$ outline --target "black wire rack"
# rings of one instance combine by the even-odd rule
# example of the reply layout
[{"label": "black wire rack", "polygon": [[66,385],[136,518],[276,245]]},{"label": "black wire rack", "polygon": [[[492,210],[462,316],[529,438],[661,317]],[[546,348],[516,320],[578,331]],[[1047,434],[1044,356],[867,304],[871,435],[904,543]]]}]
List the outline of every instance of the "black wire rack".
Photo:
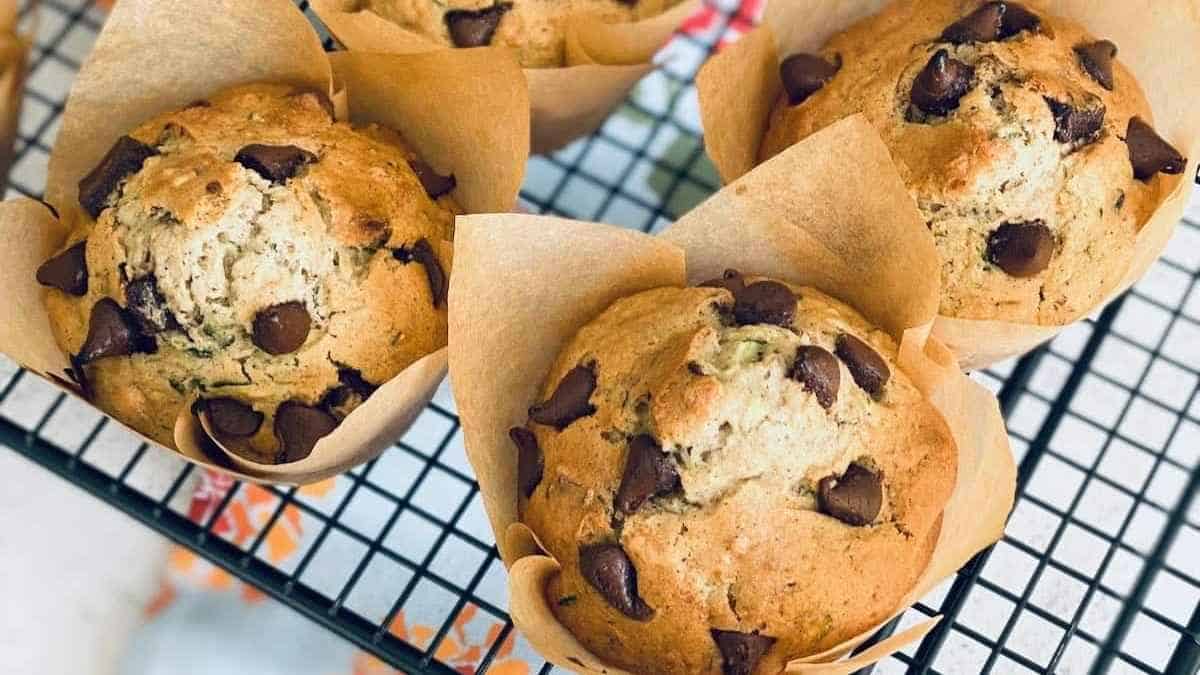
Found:
[{"label": "black wire rack", "polygon": [[[946,617],[926,639],[874,667],[880,673],[1164,673],[1194,675],[1200,666],[1200,358],[1200,210],[1192,209],[1164,257],[1132,292],[1025,358],[976,375],[999,395],[1019,463],[1017,504],[1004,539],[879,633],[880,637],[935,613]],[[342,487],[331,507],[316,506],[294,488],[268,488],[274,505],[254,536],[236,542],[213,528],[243,486],[236,483],[201,515],[177,506],[200,471],[129,437],[10,363],[0,361],[0,442],[390,664],[414,673],[464,673],[435,657],[462,611],[482,612],[498,627],[472,667],[486,673],[515,635],[505,610],[503,576],[462,444],[451,397],[444,388],[411,432],[380,458],[339,478]],[[597,134],[550,156],[531,159],[521,202],[530,210],[656,231],[716,190],[718,179],[703,153],[692,77],[714,45],[752,22],[735,0],[715,0],[706,13],[668,47],[663,67],[641,83],[624,107]],[[69,85],[105,17],[91,0],[44,0],[8,196],[39,196],[48,154]],[[291,508],[300,510],[312,534],[303,553],[287,565],[274,565],[263,555],[264,541]],[[397,615],[419,606],[433,612],[434,635],[415,641],[389,629]],[[326,550],[351,551],[353,563],[340,574],[315,580],[309,574]],[[533,671],[553,672],[524,645]],[[166,465],[172,473],[167,481],[146,478]],[[400,572],[385,579],[373,571],[382,564]],[[441,595],[429,610],[428,589]]]}]

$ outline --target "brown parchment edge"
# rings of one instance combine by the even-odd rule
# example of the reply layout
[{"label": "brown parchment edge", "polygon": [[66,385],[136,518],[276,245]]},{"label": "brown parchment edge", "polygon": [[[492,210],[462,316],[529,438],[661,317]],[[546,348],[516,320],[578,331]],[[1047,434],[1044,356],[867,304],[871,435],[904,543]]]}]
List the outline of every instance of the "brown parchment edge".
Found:
[{"label": "brown parchment edge", "polygon": [[[27,73],[27,60],[33,37],[33,29],[21,31],[17,28],[18,8],[16,0],[0,0],[0,182],[6,182],[14,157],[18,123],[23,99],[23,91]],[[38,4],[32,1],[30,6],[35,18],[31,22],[35,27]]]},{"label": "brown parchment edge", "polygon": [[[0,306],[0,349],[37,373],[60,376],[68,360],[57,348],[42,301],[44,291],[34,280],[35,267],[52,254],[82,213],[75,201],[75,184],[119,136],[146,119],[234,85],[258,81],[284,82],[332,94],[336,107],[358,122],[375,121],[406,131],[405,138],[435,169],[455,171],[460,183],[453,196],[480,210],[499,211],[514,207],[528,150],[528,105],[522,72],[510,53],[496,49],[397,55],[337,55],[339,91],[334,91],[335,72],[308,20],[288,0],[265,0],[252,4],[234,0],[214,0],[201,7],[188,0],[122,0],[111,14],[68,99],[55,149],[51,155],[46,197],[63,214],[60,222],[34,201],[9,202],[0,207],[0,231],[37,232],[39,236],[12,236],[0,255],[9,301]],[[185,405],[176,421],[176,450],[192,461],[258,481],[301,483],[325,478],[379,454],[420,413],[445,375],[445,349],[417,361],[380,388],[368,403],[347,417],[335,432],[319,441],[308,459],[273,467],[248,463],[194,432],[198,426]],[[441,261],[448,270],[452,259],[448,242],[438,242]],[[448,72],[455,76],[443,86],[436,81]],[[72,396],[77,392],[51,379]]]},{"label": "brown parchment edge", "polygon": [[[547,153],[594,131],[640,79],[653,69],[651,58],[667,41],[681,23],[701,6],[701,0],[686,0],[661,14],[640,21],[614,24],[601,22],[589,14],[577,15],[567,27],[567,65],[560,68],[527,68],[525,73],[529,86],[533,153]],[[353,51],[402,53],[447,48],[443,45],[388,21],[369,9],[346,11],[342,0],[311,0],[313,10],[338,41]]]},{"label": "brown parchment edge", "polygon": [[[517,521],[515,452],[506,436],[507,428],[521,423],[552,361],[572,334],[616,298],[661,285],[681,285],[723,265],[804,285],[830,285],[811,269],[826,268],[857,274],[842,256],[867,256],[859,270],[891,254],[886,250],[866,251],[871,246],[889,248],[905,238],[913,249],[935,255],[930,241],[917,235],[925,228],[877,134],[858,116],[814,135],[722,190],[658,238],[598,224],[516,214],[460,217],[457,255],[463,271],[451,283],[450,372],[467,448],[503,558],[510,568],[510,610],[515,624],[540,654],[558,666],[581,672],[624,673],[590,654],[555,617],[544,595],[545,582],[559,564],[541,552],[535,536]],[[946,419],[960,452],[956,488],[943,516],[942,530],[933,558],[904,607],[1000,536],[1015,493],[1015,469],[995,396],[963,375],[950,352],[927,335],[936,307],[937,286],[919,282],[911,268],[895,264],[863,284],[890,289],[892,303],[876,303],[873,319],[890,326],[900,345],[898,365]],[[848,673],[913,641],[933,626],[927,621],[872,648],[858,660],[830,663],[873,634],[873,629],[824,653],[789,663],[789,673]],[[859,191],[866,176],[802,186],[815,176],[836,175],[841,161],[878,167],[868,178],[880,186],[871,201],[837,199]],[[856,248],[838,236],[830,218],[857,218],[877,224]],[[755,228],[736,221],[712,228],[719,215],[739,218],[776,212],[775,199],[799,204],[787,219],[761,218]],[[839,205],[815,213],[807,207],[824,199]],[[745,239],[753,233],[771,243],[788,245],[761,246]],[[900,298],[906,288],[926,296],[915,300]],[[879,221],[880,208],[889,208],[893,217]],[[513,252],[509,257],[491,255],[498,248]],[[853,285],[844,279],[827,293]],[[721,245],[721,233],[735,233]]]},{"label": "brown parchment edge", "polygon": [[[1160,176],[1164,183],[1163,200],[1141,229],[1127,273],[1101,303],[1080,313],[1076,320],[1099,309],[1135,283],[1163,251],[1187,203],[1200,154],[1200,118],[1187,104],[1200,98],[1200,52],[1184,47],[1200,43],[1200,6],[1190,0],[1163,0],[1152,3],[1123,3],[1116,0],[1034,0],[1029,3],[1041,11],[1074,19],[1094,34],[1114,40],[1121,47],[1120,59],[1135,73],[1150,102],[1156,130],[1187,155],[1190,162],[1181,176]],[[707,150],[724,182],[730,181],[754,167],[772,106],[779,93],[777,70],[780,55],[819,48],[833,35],[860,19],[875,13],[888,3],[882,0],[830,0],[821,4],[796,0],[773,0],[768,5],[762,25],[708,61],[696,79]],[[972,320],[938,316],[932,333],[952,349],[965,368],[980,368],[1027,351],[1048,340],[1068,325],[1050,326],[990,320]]]}]

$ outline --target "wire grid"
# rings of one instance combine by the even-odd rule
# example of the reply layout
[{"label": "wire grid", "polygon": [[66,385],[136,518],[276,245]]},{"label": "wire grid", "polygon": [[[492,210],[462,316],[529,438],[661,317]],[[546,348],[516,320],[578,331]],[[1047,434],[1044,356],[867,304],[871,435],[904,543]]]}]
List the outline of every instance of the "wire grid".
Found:
[{"label": "wire grid", "polygon": [[[946,617],[926,639],[875,666],[881,673],[1197,673],[1200,665],[1200,355],[1200,208],[1192,207],[1165,256],[1132,292],[1031,355],[976,375],[999,395],[1019,462],[1018,501],[1003,540],[881,631],[881,636],[937,613]],[[185,503],[198,471],[167,452],[145,446],[9,362],[0,360],[0,441],[382,659],[409,672],[461,673],[434,658],[459,615],[472,607],[499,627],[473,670],[486,673],[510,637],[535,670],[553,672],[514,631],[506,613],[504,578],[465,454],[451,396],[445,386],[409,433],[382,457],[339,478],[339,488],[329,504],[316,504],[294,488],[269,488],[274,506],[254,537],[236,542],[213,527],[243,485],[235,485],[204,513],[190,512]],[[531,159],[521,201],[531,211],[598,220],[654,232],[714,191],[719,181],[703,154],[692,77],[717,40],[751,21],[732,0],[709,6],[712,22],[671,43],[662,69],[649,76],[600,132],[554,155]],[[8,196],[41,194],[47,157],[70,82],[105,16],[90,0],[45,0]],[[296,560],[276,566],[263,554],[264,542],[286,509],[298,508],[314,535]],[[400,611],[429,614],[439,629],[428,640],[408,642],[389,628]],[[351,551],[352,564],[334,573],[315,574],[328,550]],[[374,573],[381,566],[398,571],[390,576]]]}]

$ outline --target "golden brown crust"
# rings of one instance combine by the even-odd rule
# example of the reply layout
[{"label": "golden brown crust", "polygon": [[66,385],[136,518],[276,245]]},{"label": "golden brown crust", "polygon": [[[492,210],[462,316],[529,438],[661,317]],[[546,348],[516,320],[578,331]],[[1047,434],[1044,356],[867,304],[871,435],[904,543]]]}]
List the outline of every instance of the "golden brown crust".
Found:
[{"label": "golden brown crust", "polygon": [[[831,39],[820,52],[827,60],[841,59],[841,68],[829,83],[798,105],[789,105],[786,95],[777,102],[759,155],[763,160],[838,119],[862,111],[879,130],[930,227],[942,256],[943,316],[1054,325],[1067,323],[1101,302],[1125,274],[1138,230],[1159,202],[1161,177],[1146,183],[1135,180],[1124,138],[1130,118],[1152,119],[1149,107],[1136,79],[1119,61],[1114,64],[1115,88],[1110,92],[1085,71],[1073,48],[1096,40],[1073,22],[1036,11],[1044,27],[1000,41],[954,45],[939,39],[943,29],[981,6],[980,0],[901,0]],[[1012,277],[987,259],[988,236],[1003,223],[1043,220],[1054,237],[1053,255],[1045,271],[1027,278]],[[950,56],[976,68],[973,84],[956,109],[943,118],[911,114],[910,97],[913,81],[937,50],[946,48]],[[1055,120],[1046,98],[1079,106],[1101,103],[1106,112],[1102,131],[1093,143],[1064,143],[1055,139]]]},{"label": "golden brown crust", "polygon": [[[813,289],[791,287],[801,300],[789,327],[762,324],[738,326],[729,321],[730,291],[714,288],[660,288],[619,300],[578,332],[559,357],[541,393],[546,401],[569,370],[591,363],[598,381],[589,401],[597,409],[562,429],[531,422],[544,458],[544,473],[529,499],[522,498],[522,517],[564,569],[548,590],[548,598],[561,620],[591,651],[612,664],[640,673],[721,673],[723,662],[710,630],[758,631],[777,640],[754,672],[777,673],[788,660],[825,649],[868,628],[894,612],[929,560],[956,474],[955,446],[943,419],[896,365],[896,343],[845,305]],[[843,332],[860,338],[886,361],[892,373],[878,402],[855,382],[842,362],[837,397],[828,410],[789,372],[800,345],[817,345],[831,352]],[[660,443],[681,478],[682,490],[650,500],[631,514],[615,519],[614,498],[627,463],[629,438],[648,433]],[[580,572],[580,545],[619,542],[636,569],[638,594],[655,612],[648,621],[637,621],[614,609]],[[843,473],[852,462],[883,472],[884,504],[874,524],[856,528],[821,512],[813,492],[822,478]]]},{"label": "golden brown crust", "polygon": [[[273,461],[278,447],[272,428],[275,407],[288,399],[314,405],[339,384],[339,370],[356,369],[369,384],[380,385],[413,362],[446,344],[446,304],[435,307],[424,266],[411,258],[417,242],[425,239],[440,258],[440,242],[451,240],[456,207],[450,195],[431,200],[407,162],[418,159],[396,132],[376,127],[357,129],[333,121],[321,97],[285,86],[253,85],[232,89],[190,107],[146,122],[129,135],[159,151],[109,197],[109,204],[95,222],[85,216],[64,247],[87,238],[88,291],[83,298],[48,289],[47,305],[60,347],[77,354],[86,337],[91,308],[105,296],[126,307],[125,289],[130,279],[151,274],[179,328],[156,334],[157,352],[102,358],[85,367],[99,407],[160,443],[173,447],[172,426],[180,408],[193,398],[231,397],[250,404],[266,418],[245,452],[261,461]],[[293,301],[303,303],[313,322],[304,345],[291,353],[271,355],[255,344],[252,336],[254,317],[266,307]],[[233,159],[250,144],[297,146],[316,157],[289,180],[272,182]]]},{"label": "golden brown crust", "polygon": [[427,0],[362,0],[356,4],[402,27],[448,46],[454,46],[445,19],[446,12],[458,10],[477,11],[500,5],[510,5],[500,19],[490,45],[515,48],[521,65],[528,68],[558,67],[565,64],[564,32],[567,19],[574,14],[583,13],[594,14],[607,24],[637,21],[658,15],[682,0],[635,0],[628,2],[621,0],[450,0],[444,3]]}]

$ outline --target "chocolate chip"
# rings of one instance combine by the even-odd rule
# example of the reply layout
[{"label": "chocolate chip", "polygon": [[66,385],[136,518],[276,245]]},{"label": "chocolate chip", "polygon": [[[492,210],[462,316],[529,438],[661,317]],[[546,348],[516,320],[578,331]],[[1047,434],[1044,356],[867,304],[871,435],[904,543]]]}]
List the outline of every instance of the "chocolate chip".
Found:
[{"label": "chocolate chip", "polygon": [[64,251],[46,261],[37,269],[36,279],[40,284],[58,289],[73,296],[82,296],[86,294],[88,286],[88,272],[86,260],[86,239],[73,245]]},{"label": "chocolate chip", "polygon": [[731,292],[735,297],[745,289],[745,285],[743,277],[737,270],[731,269],[726,269],[721,278],[713,279],[704,282],[699,285],[705,287],[723,288]]},{"label": "chocolate chip", "polygon": [[456,180],[453,174],[445,176],[439,174],[429,165],[418,159],[409,160],[409,165],[430,198],[436,199],[452,191],[456,186]]},{"label": "chocolate chip", "polygon": [[555,427],[560,431],[579,418],[593,414],[596,409],[589,400],[596,386],[597,379],[593,369],[594,365],[578,366],[569,371],[562,379],[551,396],[547,401],[532,406],[529,410],[530,419],[536,423]]},{"label": "chocolate chip", "polygon": [[748,286],[735,296],[734,316],[739,325],[766,324],[788,327],[794,318],[797,304],[797,299],[793,292],[784,284],[773,281],[759,281]]},{"label": "chocolate chip", "polygon": [[1110,91],[1114,89],[1115,83],[1113,69],[1113,61],[1118,52],[1117,45],[1109,40],[1101,40],[1096,42],[1080,44],[1074,48],[1083,69],[1105,89]]},{"label": "chocolate chip", "polygon": [[197,400],[193,407],[193,414],[204,413],[214,434],[219,438],[248,438],[259,431],[265,416],[242,401],[227,397],[218,398]]},{"label": "chocolate chip", "polygon": [[80,205],[93,219],[98,218],[106,206],[109,197],[124,179],[140,170],[147,159],[158,153],[154,148],[128,136],[121,136],[93,170],[78,182],[78,196]]},{"label": "chocolate chip", "polygon": [[206,184],[205,190],[208,194],[215,195],[221,194],[223,190],[221,183],[217,181],[211,181]]},{"label": "chocolate chip", "polygon": [[881,397],[884,388],[890,377],[890,370],[883,358],[865,342],[848,333],[841,333],[835,343],[835,354],[845,363],[853,379],[858,386],[877,400]]},{"label": "chocolate chip", "polygon": [[261,144],[252,144],[244,147],[236,154],[234,161],[257,173],[262,177],[274,183],[283,183],[297,174],[304,165],[314,162],[317,158],[314,154],[296,146],[277,146]]},{"label": "chocolate chip", "polygon": [[102,358],[152,352],[156,349],[152,339],[140,334],[131,316],[111,298],[102,298],[91,308],[88,331],[84,342],[77,357],[82,365]]},{"label": "chocolate chip", "polygon": [[1001,39],[1008,39],[1024,31],[1039,32],[1042,28],[1040,17],[1022,5],[1014,2],[1000,2],[1004,7],[1000,36]]},{"label": "chocolate chip", "polygon": [[345,418],[370,397],[378,387],[365,379],[359,370],[345,366],[339,366],[338,374],[339,386],[330,389],[321,400],[320,405],[340,420]]},{"label": "chocolate chip", "polygon": [[820,480],[818,486],[818,501],[821,511],[849,525],[862,526],[872,523],[879,513],[882,503],[882,476],[858,464],[851,463],[842,476],[829,476]]},{"label": "chocolate chip", "polygon": [[1053,235],[1043,221],[1038,221],[1007,223],[1003,224],[991,233],[988,238],[986,253],[987,260],[1001,268],[1008,275],[1018,278],[1025,278],[1035,276],[1046,268],[1050,262],[1055,244]]},{"label": "chocolate chip", "polygon": [[438,258],[429,242],[425,239],[419,239],[412,249],[412,258],[425,268],[427,278],[431,294],[432,303],[435,308],[439,308],[445,306],[448,287],[446,276]]},{"label": "chocolate chip", "polygon": [[723,658],[722,671],[724,675],[751,675],[762,657],[774,644],[775,638],[755,633],[747,633],[712,629],[711,634]]},{"label": "chocolate chip", "polygon": [[378,388],[378,386],[366,380],[358,369],[345,366],[341,366],[338,371],[339,383],[365,399],[374,393]]},{"label": "chocolate chip", "polygon": [[631,438],[628,443],[627,457],[623,475],[614,500],[614,508],[621,514],[631,514],[637,511],[647,500],[675,492],[681,488],[681,482],[676,468],[652,436],[643,434]]},{"label": "chocolate chip", "polygon": [[1090,106],[1080,108],[1046,97],[1044,99],[1048,105],[1055,120],[1055,139],[1060,142],[1070,144],[1079,141],[1092,141],[1098,135],[1103,125],[1106,110],[1103,104],[1097,100],[1092,102]]},{"label": "chocolate chip", "polygon": [[1140,118],[1135,117],[1130,120],[1127,130],[1126,141],[1135,178],[1142,181],[1148,181],[1158,172],[1174,175],[1182,173],[1187,161],[1179,152],[1156,133],[1153,128]]},{"label": "chocolate chip", "polygon": [[512,3],[499,3],[490,7],[478,10],[452,10],[445,13],[444,18],[453,44],[458,47],[477,47],[489,45],[504,14],[512,8]]},{"label": "chocolate chip", "polygon": [[827,84],[836,75],[840,68],[840,64],[833,64],[816,54],[798,53],[789,56],[780,64],[780,77],[784,88],[787,93],[790,105],[798,105]]},{"label": "chocolate chip", "polygon": [[85,399],[91,400],[94,396],[94,392],[90,381],[84,368],[85,362],[77,355],[70,355],[69,359],[71,366],[63,371],[68,378],[77,384],[80,392]]},{"label": "chocolate chip", "polygon": [[819,346],[807,345],[799,347],[789,376],[802,383],[805,389],[813,393],[822,407],[828,409],[836,402],[840,381],[840,368],[834,355]]},{"label": "chocolate chip", "polygon": [[601,595],[611,606],[630,618],[640,621],[649,620],[653,615],[653,610],[641,598],[638,593],[636,569],[622,548],[616,544],[597,544],[581,546],[579,551],[580,569],[583,576]]},{"label": "chocolate chip", "polygon": [[543,457],[536,436],[528,429],[524,427],[514,427],[509,430],[509,437],[518,449],[518,487],[526,498],[530,497],[542,479],[544,470]]},{"label": "chocolate chip", "polygon": [[970,90],[974,72],[973,67],[950,57],[947,49],[940,49],[931,59],[914,81],[911,92],[912,103],[920,110],[933,115],[945,115],[958,107],[960,99]]},{"label": "chocolate chip", "polygon": [[941,35],[940,40],[957,44],[964,44],[976,42],[990,42],[999,40],[1002,32],[1002,23],[1006,9],[1005,2],[988,2],[975,11],[947,27]]},{"label": "chocolate chip", "polygon": [[198,99],[193,101],[188,105],[186,109],[199,108],[208,108],[212,107],[212,103],[210,101],[202,99]]},{"label": "chocolate chip", "polygon": [[310,330],[311,318],[304,304],[296,301],[292,301],[275,305],[259,311],[254,318],[252,328],[252,342],[268,354],[279,355],[294,352],[304,344]]},{"label": "chocolate chip", "polygon": [[127,309],[141,332],[150,335],[170,329],[178,328],[178,324],[157,287],[155,275],[150,274],[126,283],[124,291]]},{"label": "chocolate chip", "polygon": [[334,431],[339,421],[327,411],[292,401],[288,401],[279,405],[275,414],[273,429],[280,446],[276,459],[277,463],[287,463],[306,458],[319,440]]}]

